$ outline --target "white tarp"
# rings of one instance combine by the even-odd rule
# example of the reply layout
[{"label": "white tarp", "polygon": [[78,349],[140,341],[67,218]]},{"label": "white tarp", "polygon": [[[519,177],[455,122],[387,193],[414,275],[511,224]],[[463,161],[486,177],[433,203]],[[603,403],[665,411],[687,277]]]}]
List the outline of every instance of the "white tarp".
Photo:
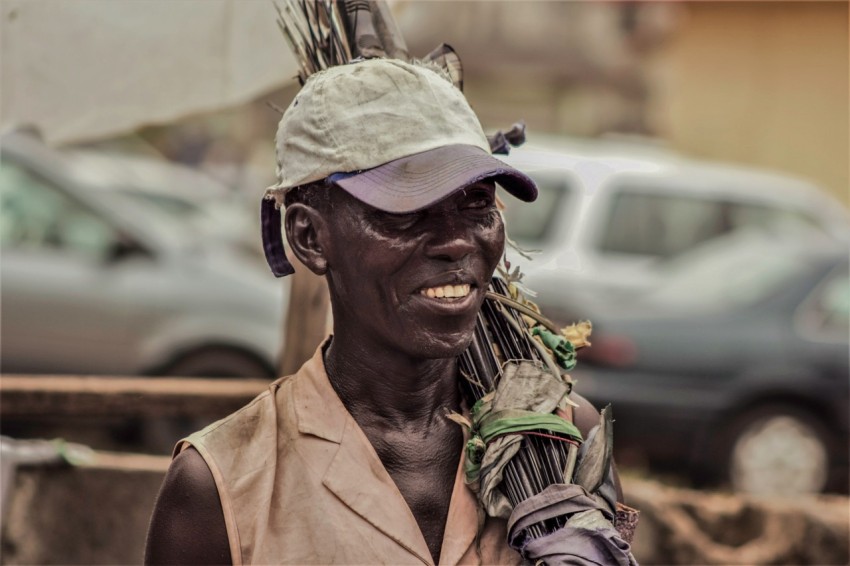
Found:
[{"label": "white tarp", "polygon": [[275,22],[275,12],[271,0],[0,0],[0,128],[26,124],[38,125],[48,142],[57,143],[105,137],[130,131],[142,125],[167,122],[188,114],[213,110],[242,103],[294,79],[296,64]]}]

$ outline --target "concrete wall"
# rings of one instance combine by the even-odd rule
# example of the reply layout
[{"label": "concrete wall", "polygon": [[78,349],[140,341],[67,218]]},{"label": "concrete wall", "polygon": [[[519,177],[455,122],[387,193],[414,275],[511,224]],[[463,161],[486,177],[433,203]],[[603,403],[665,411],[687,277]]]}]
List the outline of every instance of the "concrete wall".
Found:
[{"label": "concrete wall", "polygon": [[16,472],[14,490],[4,514],[2,537],[2,564],[138,564],[142,562],[147,525],[167,464],[167,458],[133,455],[107,457],[101,456],[98,462],[86,467],[52,466],[24,467]]},{"label": "concrete wall", "polygon": [[[674,489],[643,480],[626,478],[624,484],[629,503],[643,511],[634,544],[635,556],[645,564],[848,564],[848,498],[838,496],[775,501]],[[167,464],[167,458],[133,455],[107,455],[99,453],[96,461],[85,467],[32,467],[19,470],[2,532],[2,564],[141,564],[149,516]]]}]

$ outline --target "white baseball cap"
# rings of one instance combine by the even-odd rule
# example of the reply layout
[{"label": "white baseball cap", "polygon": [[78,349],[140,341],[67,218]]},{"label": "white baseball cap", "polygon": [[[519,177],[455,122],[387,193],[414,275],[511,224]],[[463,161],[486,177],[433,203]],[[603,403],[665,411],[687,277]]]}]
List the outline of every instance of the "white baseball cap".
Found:
[{"label": "white baseball cap", "polygon": [[450,78],[437,66],[390,59],[369,59],[333,67],[311,75],[281,118],[276,137],[278,183],[266,191],[262,211],[264,247],[273,272],[279,276],[291,273],[293,268],[285,258],[280,233],[280,208],[285,193],[297,187],[327,179],[366,204],[387,212],[402,213],[423,209],[476,182],[491,179],[520,200],[533,201],[537,196],[537,187],[529,177],[491,155],[489,143],[475,114],[461,91],[453,85]]}]

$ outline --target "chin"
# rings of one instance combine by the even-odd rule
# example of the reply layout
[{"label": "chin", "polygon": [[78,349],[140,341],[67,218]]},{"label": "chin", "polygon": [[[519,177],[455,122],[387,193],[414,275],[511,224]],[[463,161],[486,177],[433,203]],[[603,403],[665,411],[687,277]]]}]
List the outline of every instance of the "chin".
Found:
[{"label": "chin", "polygon": [[422,358],[429,359],[438,359],[455,358],[461,355],[469,346],[473,338],[473,329],[457,333],[458,334],[429,336],[429,340],[417,345]]}]

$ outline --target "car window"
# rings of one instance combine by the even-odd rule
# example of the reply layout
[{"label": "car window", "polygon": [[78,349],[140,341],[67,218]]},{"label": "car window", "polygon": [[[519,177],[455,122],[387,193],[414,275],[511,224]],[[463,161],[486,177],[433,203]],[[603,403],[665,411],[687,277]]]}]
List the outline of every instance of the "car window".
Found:
[{"label": "car window", "polygon": [[735,229],[752,227],[768,230],[784,230],[799,227],[810,229],[814,228],[824,233],[828,233],[824,227],[817,222],[813,217],[802,211],[748,203],[734,203],[729,205],[730,209],[730,226]]},{"label": "car window", "polygon": [[605,225],[599,248],[605,252],[647,255],[662,257],[675,255],[729,229],[720,203],[706,199],[681,196],[640,193],[621,191],[613,195],[608,220]]},{"label": "car window", "polygon": [[121,191],[131,198],[144,203],[147,205],[151,205],[165,212],[173,217],[184,219],[190,216],[200,215],[201,211],[199,206],[181,198],[149,192],[142,189],[132,190]]},{"label": "car window", "polygon": [[5,159],[0,167],[0,245],[5,249],[61,249],[96,257],[103,257],[116,241],[116,233],[110,226],[92,212],[57,189],[45,180],[13,161]]},{"label": "car window", "polygon": [[562,217],[558,218],[558,212],[564,210],[564,203],[575,195],[575,189],[568,181],[564,173],[554,172],[528,172],[538,186],[538,198],[532,203],[524,203],[515,206],[512,199],[507,200],[504,214],[507,233],[513,239],[520,243],[533,246],[544,242],[550,238],[556,222],[568,222],[569,220]]}]

